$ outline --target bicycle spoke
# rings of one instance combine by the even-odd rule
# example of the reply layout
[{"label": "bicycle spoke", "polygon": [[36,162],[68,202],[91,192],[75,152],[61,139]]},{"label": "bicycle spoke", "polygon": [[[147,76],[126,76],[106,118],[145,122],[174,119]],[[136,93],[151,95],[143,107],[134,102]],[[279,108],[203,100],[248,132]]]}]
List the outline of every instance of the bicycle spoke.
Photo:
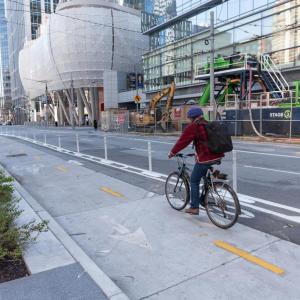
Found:
[{"label": "bicycle spoke", "polygon": [[179,210],[183,209],[186,205],[189,199],[189,188],[186,187],[186,184],[183,178],[176,172],[173,173],[168,176],[165,187],[166,196],[169,203],[174,209]]},{"label": "bicycle spoke", "polygon": [[209,189],[207,197],[207,212],[209,217],[215,225],[223,228],[227,228],[231,226],[236,222],[238,215],[238,205],[234,196],[231,192],[226,184],[222,183],[218,183]]}]

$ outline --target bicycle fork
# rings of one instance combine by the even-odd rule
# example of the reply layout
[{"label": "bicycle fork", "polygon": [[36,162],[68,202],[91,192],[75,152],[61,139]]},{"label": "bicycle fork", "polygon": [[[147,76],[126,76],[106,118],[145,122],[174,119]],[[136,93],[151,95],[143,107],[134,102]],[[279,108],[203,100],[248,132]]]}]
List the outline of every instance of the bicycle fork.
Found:
[{"label": "bicycle fork", "polygon": [[[174,193],[176,193],[176,189],[178,185],[180,177],[181,179],[182,177],[182,170],[179,174],[179,177],[178,175],[177,180],[173,190]],[[179,191],[181,191],[182,186],[183,182],[183,180],[182,180],[179,187]]]}]

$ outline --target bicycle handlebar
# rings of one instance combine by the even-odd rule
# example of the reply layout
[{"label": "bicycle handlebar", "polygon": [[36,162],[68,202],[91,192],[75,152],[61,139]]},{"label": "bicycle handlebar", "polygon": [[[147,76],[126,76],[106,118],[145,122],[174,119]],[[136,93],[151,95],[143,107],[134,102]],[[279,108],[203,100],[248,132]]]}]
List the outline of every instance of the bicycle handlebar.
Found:
[{"label": "bicycle handlebar", "polygon": [[196,155],[193,153],[187,154],[179,153],[174,156],[176,157],[183,157],[181,158],[193,157]]}]

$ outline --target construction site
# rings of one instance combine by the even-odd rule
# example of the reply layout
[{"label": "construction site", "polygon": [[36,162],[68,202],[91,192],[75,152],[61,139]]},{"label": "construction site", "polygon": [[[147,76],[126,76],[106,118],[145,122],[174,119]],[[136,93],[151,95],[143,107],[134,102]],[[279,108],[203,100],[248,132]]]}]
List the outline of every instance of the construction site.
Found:
[{"label": "construction site", "polygon": [[[248,135],[265,136],[278,136],[287,137],[300,135],[300,103],[299,94],[300,86],[299,81],[294,81],[294,86],[290,86],[281,72],[270,56],[265,54],[259,56],[238,53],[227,57],[219,55],[215,59],[214,68],[215,72],[214,93],[216,112],[216,119],[227,123],[232,134],[236,136]],[[213,107],[210,102],[210,62],[200,65],[196,66],[195,78],[203,83],[204,88],[198,102],[192,101],[183,105],[176,105],[174,98],[176,91],[176,85],[174,81],[159,92],[155,94],[145,108],[132,111],[115,109],[101,115],[102,130],[119,131],[138,131],[146,133],[168,133],[181,132],[189,121],[186,117],[187,110],[194,105],[199,105],[205,112],[205,117],[209,120]]]}]

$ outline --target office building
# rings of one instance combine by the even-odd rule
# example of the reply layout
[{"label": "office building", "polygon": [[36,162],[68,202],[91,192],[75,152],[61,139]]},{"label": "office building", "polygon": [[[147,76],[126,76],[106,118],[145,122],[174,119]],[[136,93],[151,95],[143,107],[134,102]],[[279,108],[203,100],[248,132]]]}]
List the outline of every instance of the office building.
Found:
[{"label": "office building", "polygon": [[119,102],[130,102],[134,105],[134,91],[123,94],[118,93],[127,89],[127,74],[140,74],[142,70],[142,54],[147,47],[148,37],[141,35],[141,11],[130,7],[135,7],[135,3],[125,2],[113,1],[91,0],[73,0],[59,3],[54,14],[50,14],[41,26],[39,31],[40,35],[37,39],[25,42],[24,46],[19,54],[19,69],[22,83],[33,115],[31,119],[37,122],[41,121],[58,122],[59,124],[82,125],[89,121],[89,125],[100,118],[100,111],[117,108]]},{"label": "office building", "polygon": [[8,57],[8,50],[7,27],[7,22],[5,12],[4,0],[0,0],[0,123],[2,123],[10,121],[11,115],[11,102],[10,79],[9,64]]},{"label": "office building", "polygon": [[19,72],[19,51],[23,48],[25,41],[30,41],[36,39],[39,35],[39,30],[45,15],[55,11],[58,1],[59,0],[21,0],[17,1],[11,0],[5,0],[5,9],[7,20],[8,35],[9,63],[11,82],[12,109],[13,113],[14,123],[19,124],[23,124],[25,120],[28,120],[30,113],[30,107],[27,107],[27,101],[26,103],[27,96],[21,83]]},{"label": "office building", "polygon": [[145,91],[149,100],[155,91],[160,90],[174,80],[177,87],[175,102],[180,103],[189,100],[198,100],[203,88],[202,82],[196,79],[197,70],[208,62],[210,58],[210,12],[214,11],[215,43],[215,55],[229,56],[235,53],[245,53],[257,55],[268,52],[292,86],[294,80],[300,79],[300,73],[299,69],[300,63],[300,0],[287,1],[281,0],[201,0],[197,1],[187,0],[145,0],[145,9],[142,16],[142,32],[150,38],[149,51],[144,54]]}]

